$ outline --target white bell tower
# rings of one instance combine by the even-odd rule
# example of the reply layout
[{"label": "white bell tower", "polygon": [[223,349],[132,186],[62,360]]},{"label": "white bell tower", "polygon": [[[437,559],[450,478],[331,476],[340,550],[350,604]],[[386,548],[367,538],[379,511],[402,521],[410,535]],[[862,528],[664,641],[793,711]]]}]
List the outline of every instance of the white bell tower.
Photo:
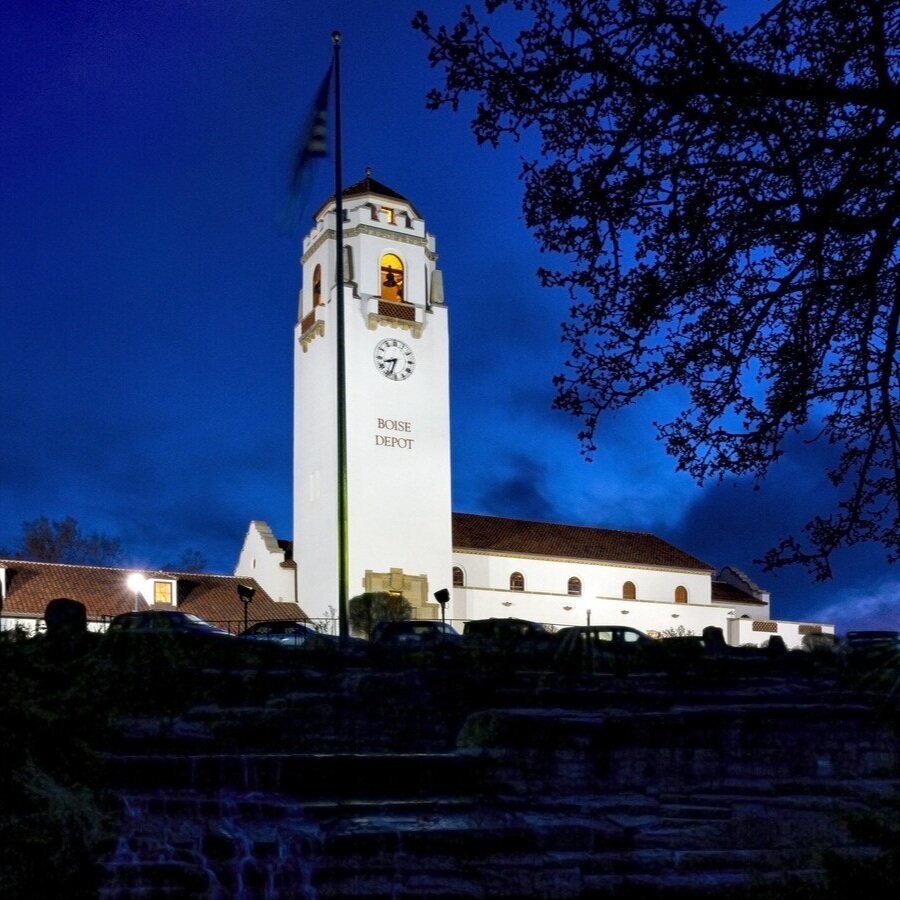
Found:
[{"label": "white bell tower", "polygon": [[[448,319],[433,238],[412,203],[367,175],[343,192],[344,224],[344,280],[349,598],[365,591],[401,592],[421,619],[441,616],[432,592],[451,585],[451,506]],[[294,425],[294,556],[298,569],[298,601],[312,619],[338,616],[338,513],[335,262],[335,205],[333,197],[315,215],[315,228],[303,239],[303,277],[295,344]]]}]

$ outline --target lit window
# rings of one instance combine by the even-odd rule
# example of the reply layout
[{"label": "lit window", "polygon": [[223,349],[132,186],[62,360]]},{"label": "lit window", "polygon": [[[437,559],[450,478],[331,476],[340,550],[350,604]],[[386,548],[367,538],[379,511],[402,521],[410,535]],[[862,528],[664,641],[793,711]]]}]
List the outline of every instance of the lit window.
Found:
[{"label": "lit window", "polygon": [[571,577],[568,581],[567,592],[569,595],[576,596],[580,596],[582,592],[582,587],[580,579],[576,577]]},{"label": "lit window", "polygon": [[512,591],[524,591],[524,577],[520,572],[515,572],[511,574],[509,581],[509,589]]},{"label": "lit window", "polygon": [[687,589],[683,586],[676,586],[674,597],[676,603],[687,603],[688,599]]},{"label": "lit window", "polygon": [[172,584],[169,582],[155,581],[153,588],[153,600],[154,604],[161,604],[172,605]]},{"label": "lit window", "polygon": [[322,304],[322,278],[321,265],[316,265],[313,275],[312,295],[314,307]]},{"label": "lit window", "polygon": [[623,599],[630,600],[636,599],[636,585],[632,582],[628,581],[624,583],[622,590],[622,595]]},{"label": "lit window", "polygon": [[387,207],[381,207],[380,210],[385,222],[389,224],[395,224],[395,213],[394,209]]},{"label": "lit window", "polygon": [[454,587],[464,586],[464,575],[463,570],[459,567],[453,567],[452,572],[452,583]]},{"label": "lit window", "polygon": [[402,261],[394,254],[389,253],[383,255],[381,259],[381,299],[396,302],[402,302],[404,298],[403,289],[403,279],[404,271]]}]

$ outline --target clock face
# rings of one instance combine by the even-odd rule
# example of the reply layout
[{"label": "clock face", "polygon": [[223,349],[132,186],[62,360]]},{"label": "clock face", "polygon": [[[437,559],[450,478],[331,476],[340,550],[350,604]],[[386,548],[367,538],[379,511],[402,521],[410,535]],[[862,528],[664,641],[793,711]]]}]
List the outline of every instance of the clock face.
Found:
[{"label": "clock face", "polygon": [[386,377],[395,381],[403,381],[410,377],[415,367],[415,358],[412,349],[402,341],[392,338],[380,341],[376,346],[374,352],[374,360],[376,368]]}]

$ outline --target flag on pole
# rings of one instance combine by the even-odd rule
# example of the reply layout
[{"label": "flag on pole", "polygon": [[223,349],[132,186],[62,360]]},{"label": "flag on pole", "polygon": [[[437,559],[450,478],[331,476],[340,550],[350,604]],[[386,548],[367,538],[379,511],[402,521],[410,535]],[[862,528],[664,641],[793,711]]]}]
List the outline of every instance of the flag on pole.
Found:
[{"label": "flag on pole", "polygon": [[297,225],[302,211],[306,204],[312,169],[312,163],[317,159],[325,158],[328,154],[328,108],[333,62],[329,66],[318,90],[310,113],[300,132],[293,155],[288,188],[289,197],[286,223],[289,227]]},{"label": "flag on pole", "polygon": [[302,185],[303,177],[310,162],[314,159],[328,156],[328,103],[332,66],[330,65],[317,93],[311,113],[303,130],[300,135],[294,162],[291,180],[291,189],[295,194]]}]

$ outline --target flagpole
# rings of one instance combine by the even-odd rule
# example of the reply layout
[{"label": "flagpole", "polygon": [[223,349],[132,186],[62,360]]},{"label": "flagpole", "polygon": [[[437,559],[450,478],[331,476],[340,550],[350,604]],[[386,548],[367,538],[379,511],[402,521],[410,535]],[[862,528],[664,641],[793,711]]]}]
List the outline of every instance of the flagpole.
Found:
[{"label": "flagpole", "polygon": [[335,195],[335,236],[336,254],[335,271],[336,287],[337,403],[338,505],[338,605],[340,646],[345,649],[349,643],[348,589],[349,577],[348,536],[347,446],[346,435],[346,401],[344,323],[343,221],[341,127],[340,54],[341,33],[335,30],[332,35],[333,47],[334,99]]}]

